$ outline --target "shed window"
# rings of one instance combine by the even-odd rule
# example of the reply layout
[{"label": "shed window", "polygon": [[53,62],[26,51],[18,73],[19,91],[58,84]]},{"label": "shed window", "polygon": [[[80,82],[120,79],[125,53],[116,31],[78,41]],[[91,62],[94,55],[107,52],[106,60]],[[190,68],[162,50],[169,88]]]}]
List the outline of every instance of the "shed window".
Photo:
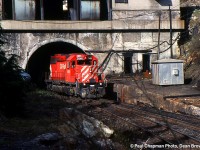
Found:
[{"label": "shed window", "polygon": [[115,3],[128,3],[128,0],[115,0]]}]

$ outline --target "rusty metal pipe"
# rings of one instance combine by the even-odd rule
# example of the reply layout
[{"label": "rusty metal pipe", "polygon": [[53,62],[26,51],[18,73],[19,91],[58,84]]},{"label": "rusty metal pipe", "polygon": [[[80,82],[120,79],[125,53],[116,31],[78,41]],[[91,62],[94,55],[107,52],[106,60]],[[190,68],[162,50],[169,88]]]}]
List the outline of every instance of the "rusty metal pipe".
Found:
[{"label": "rusty metal pipe", "polygon": [[173,98],[186,97],[193,97],[200,96],[200,94],[189,94],[187,95],[178,95],[166,96],[162,97],[165,99],[169,98]]}]

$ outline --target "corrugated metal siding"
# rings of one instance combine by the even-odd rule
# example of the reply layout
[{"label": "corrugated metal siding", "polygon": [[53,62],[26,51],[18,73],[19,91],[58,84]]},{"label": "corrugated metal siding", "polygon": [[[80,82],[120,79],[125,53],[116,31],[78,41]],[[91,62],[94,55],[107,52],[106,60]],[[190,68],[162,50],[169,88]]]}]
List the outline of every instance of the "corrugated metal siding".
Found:
[{"label": "corrugated metal siding", "polygon": [[155,84],[159,84],[159,68],[157,64],[152,64],[152,83]]},{"label": "corrugated metal siding", "polygon": [[15,0],[15,19],[18,20],[34,20],[35,18],[35,0]]},{"label": "corrugated metal siding", "polygon": [[81,1],[81,13],[80,17],[81,15],[81,20],[99,20],[100,18],[100,1]]},{"label": "corrugated metal siding", "polygon": [[[182,63],[178,61],[176,62],[158,62],[160,63],[154,62],[152,64],[152,82],[153,84],[162,85],[169,85],[184,84],[184,80],[183,65],[183,61]],[[178,74],[174,74],[174,73],[176,70]]]}]

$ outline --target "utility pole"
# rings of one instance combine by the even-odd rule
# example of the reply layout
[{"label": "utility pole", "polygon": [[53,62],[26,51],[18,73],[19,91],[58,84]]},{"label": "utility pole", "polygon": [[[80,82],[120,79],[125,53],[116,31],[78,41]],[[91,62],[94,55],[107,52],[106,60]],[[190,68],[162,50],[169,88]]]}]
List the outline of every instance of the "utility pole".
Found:
[{"label": "utility pole", "polygon": [[161,19],[161,11],[158,12],[159,18],[159,22],[158,35],[158,49],[157,56],[157,60],[159,60],[160,54],[160,33]]},{"label": "utility pole", "polygon": [[170,26],[170,46],[171,54],[171,58],[173,58],[173,54],[172,41],[172,22],[171,9],[169,4],[169,12]]}]

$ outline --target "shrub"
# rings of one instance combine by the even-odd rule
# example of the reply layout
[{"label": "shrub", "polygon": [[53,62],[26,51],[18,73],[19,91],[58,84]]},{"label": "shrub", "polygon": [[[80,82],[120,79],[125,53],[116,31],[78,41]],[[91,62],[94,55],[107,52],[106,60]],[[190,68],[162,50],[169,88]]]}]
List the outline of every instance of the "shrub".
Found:
[{"label": "shrub", "polygon": [[1,49],[0,51],[0,112],[4,114],[6,116],[11,116],[18,115],[23,112],[24,106],[25,86],[24,87],[25,84],[20,75],[21,69],[17,64],[17,60],[15,55],[13,55],[9,58],[7,58],[6,59],[5,54]]}]

